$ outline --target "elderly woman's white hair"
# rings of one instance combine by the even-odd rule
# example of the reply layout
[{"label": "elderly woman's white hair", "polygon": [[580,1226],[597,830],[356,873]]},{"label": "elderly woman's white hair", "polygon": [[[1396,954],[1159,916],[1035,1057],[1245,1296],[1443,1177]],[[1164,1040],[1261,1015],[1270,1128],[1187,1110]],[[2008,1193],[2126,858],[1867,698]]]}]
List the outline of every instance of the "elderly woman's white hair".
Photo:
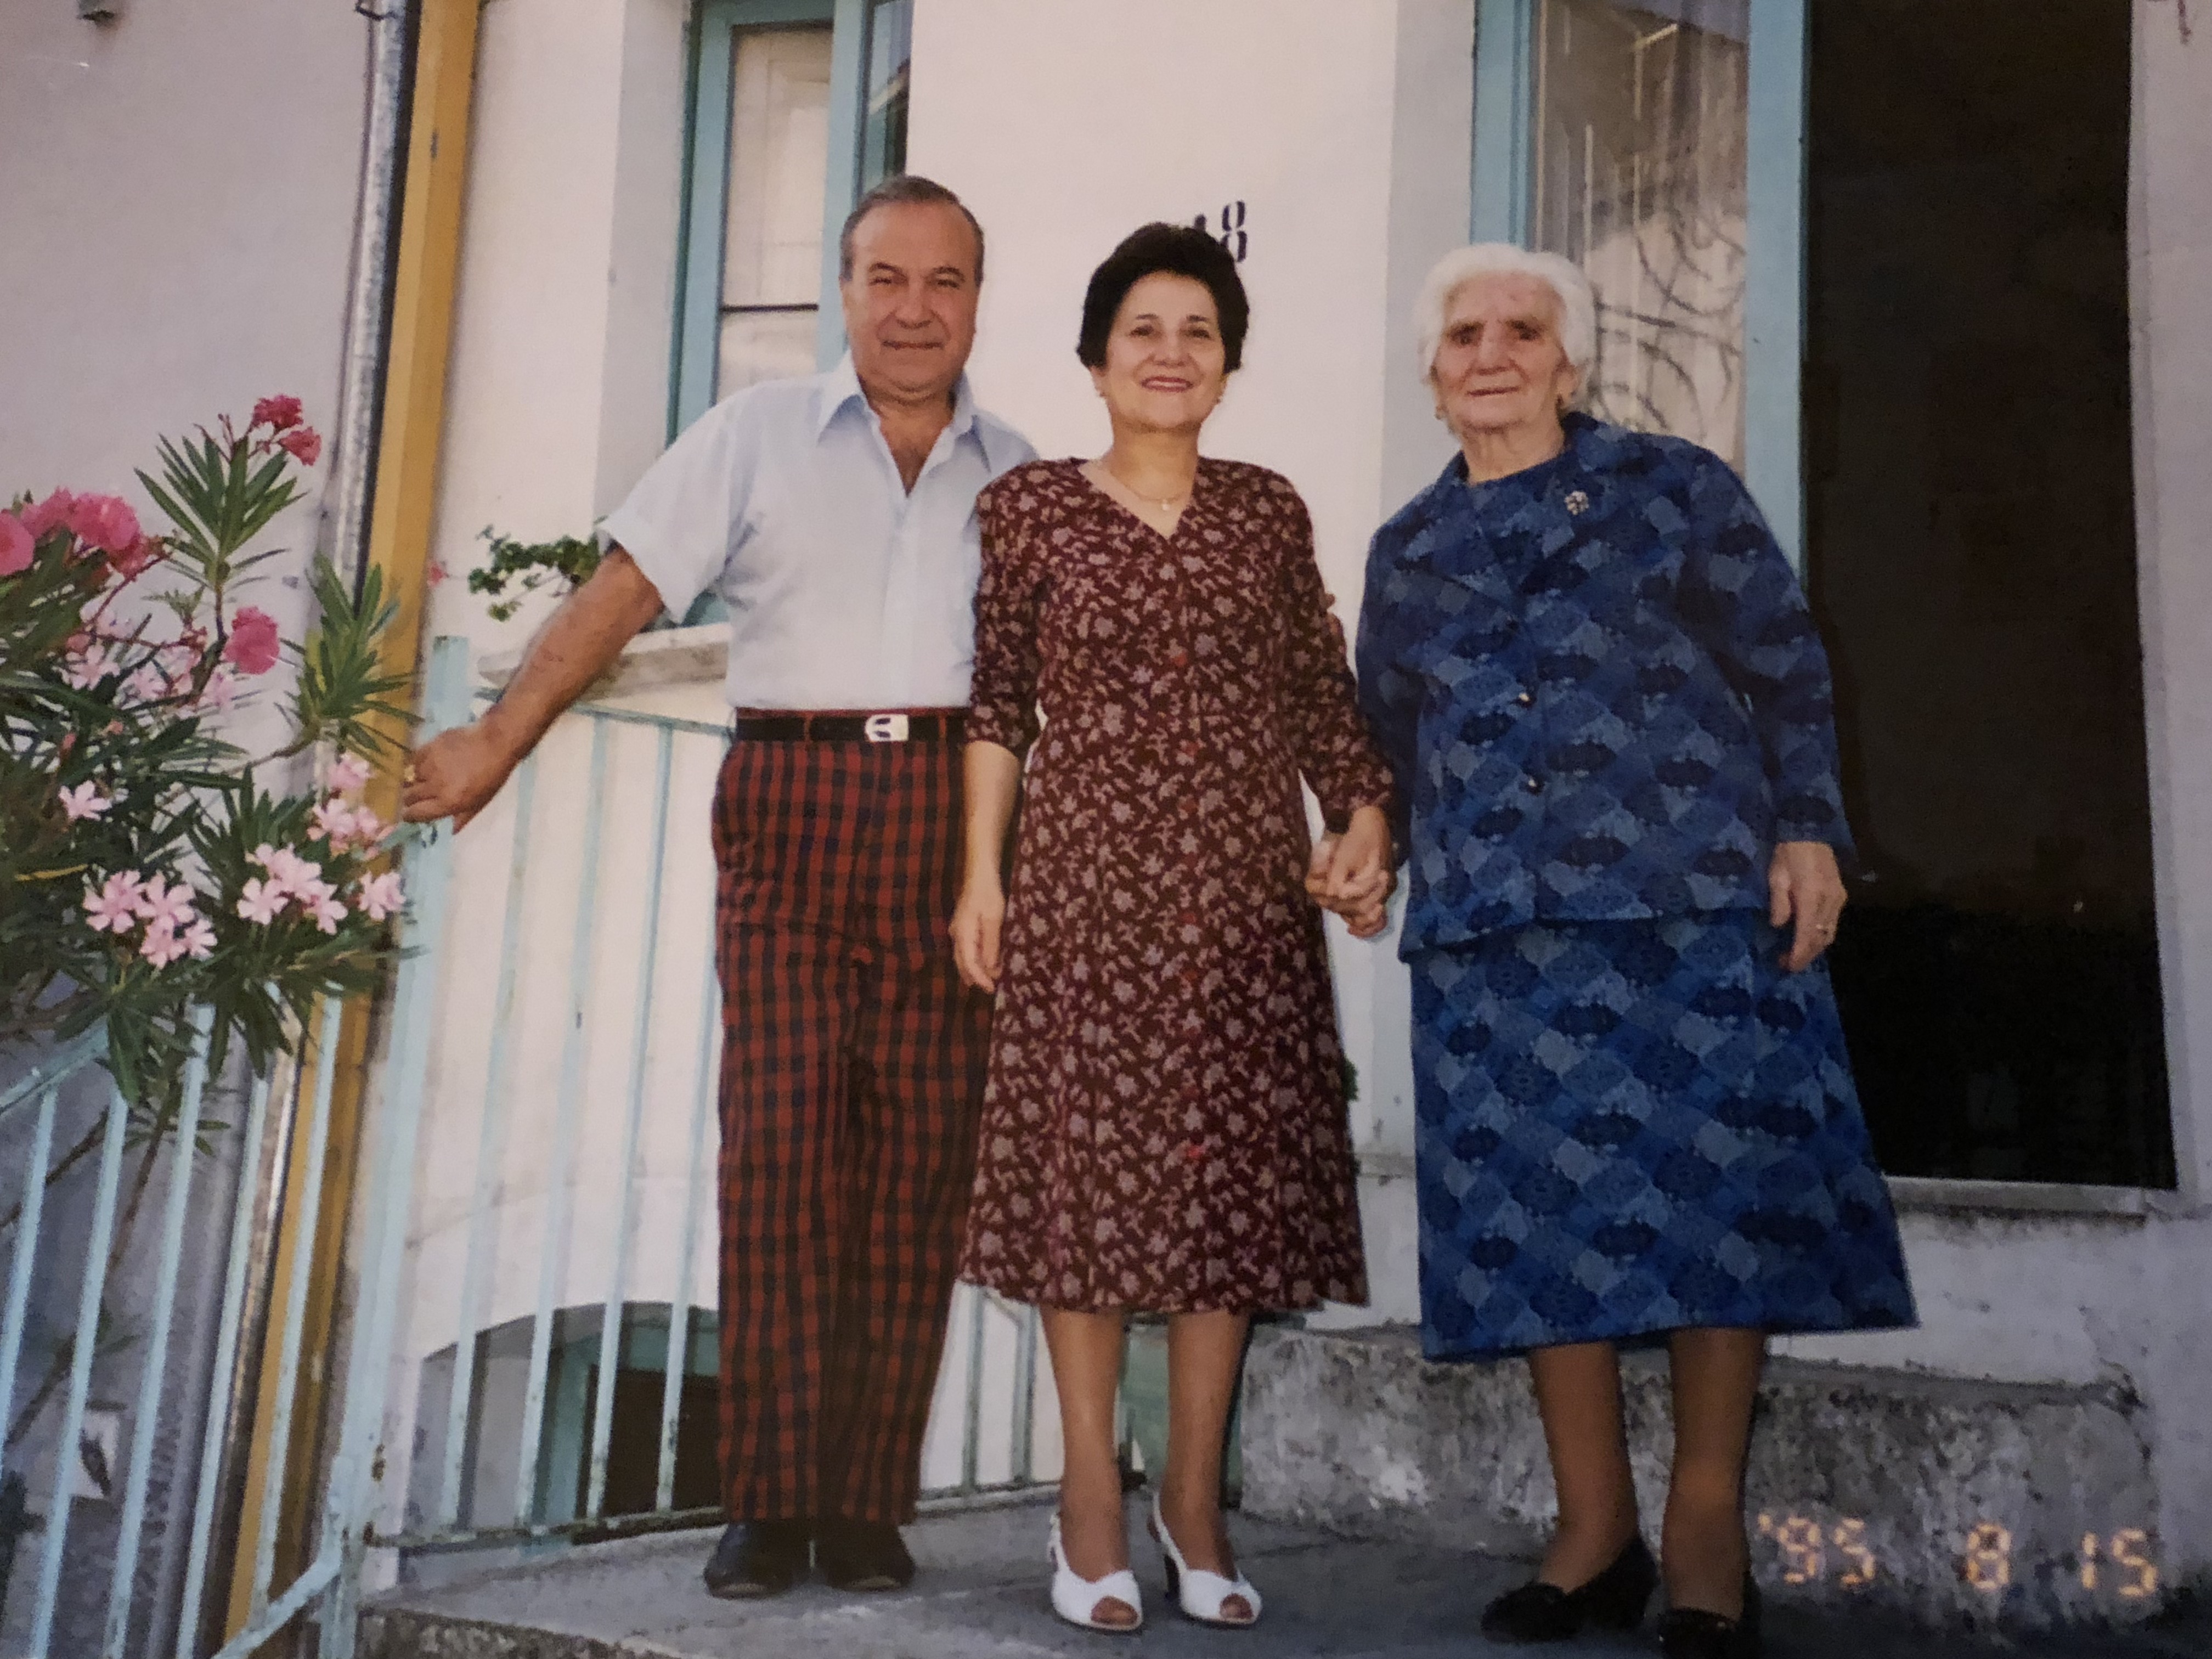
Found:
[{"label": "elderly woman's white hair", "polygon": [[1426,276],[1415,302],[1413,318],[1417,330],[1420,369],[1425,379],[1432,374],[1452,295],[1468,281],[1491,275],[1524,275],[1548,284],[1559,300],[1560,342],[1569,362],[1582,374],[1585,386],[1596,349],[1595,304],[1590,283],[1578,265],[1558,254],[1527,250],[1511,244],[1494,242],[1468,246],[1442,258]]}]

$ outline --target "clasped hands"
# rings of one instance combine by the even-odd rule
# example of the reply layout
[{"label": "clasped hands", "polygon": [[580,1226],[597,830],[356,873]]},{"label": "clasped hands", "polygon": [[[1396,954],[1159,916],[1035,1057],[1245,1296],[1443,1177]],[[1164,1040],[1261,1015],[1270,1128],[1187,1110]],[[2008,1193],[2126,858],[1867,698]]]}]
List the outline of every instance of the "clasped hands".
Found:
[{"label": "clasped hands", "polygon": [[1305,878],[1306,890],[1317,904],[1342,916],[1353,937],[1368,939],[1382,933],[1386,923],[1388,902],[1395,885],[1390,832],[1381,808],[1370,805],[1356,809],[1345,831],[1324,834],[1314,845]]}]

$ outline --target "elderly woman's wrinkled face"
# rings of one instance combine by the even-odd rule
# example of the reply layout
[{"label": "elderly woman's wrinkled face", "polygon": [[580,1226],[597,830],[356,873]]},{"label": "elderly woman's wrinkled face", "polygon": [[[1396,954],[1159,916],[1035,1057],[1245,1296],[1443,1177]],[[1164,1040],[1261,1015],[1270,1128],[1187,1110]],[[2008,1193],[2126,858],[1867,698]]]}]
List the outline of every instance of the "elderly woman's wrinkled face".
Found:
[{"label": "elderly woman's wrinkled face", "polygon": [[1107,343],[1104,365],[1090,372],[1118,428],[1152,431],[1192,429],[1201,424],[1221,398],[1225,380],[1225,350],[1212,292],[1202,283],[1184,276],[1158,271],[1133,283],[1120,306]]},{"label": "elderly woman's wrinkled face", "polygon": [[1473,278],[1455,289],[1447,304],[1445,322],[1430,373],[1440,416],[1463,442],[1472,436],[1557,428],[1580,378],[1569,362],[1560,337],[1560,304],[1551,285],[1537,277],[1516,273],[1498,273]]}]

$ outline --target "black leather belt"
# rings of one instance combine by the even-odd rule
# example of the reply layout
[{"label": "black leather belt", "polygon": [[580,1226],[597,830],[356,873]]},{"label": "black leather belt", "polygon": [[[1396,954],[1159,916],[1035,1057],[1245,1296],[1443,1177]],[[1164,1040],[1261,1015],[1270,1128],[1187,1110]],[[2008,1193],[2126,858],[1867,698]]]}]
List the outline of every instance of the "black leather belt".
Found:
[{"label": "black leather belt", "polygon": [[740,740],[787,742],[954,743],[964,740],[965,714],[947,713],[845,714],[800,714],[736,716],[733,722],[734,735]]}]

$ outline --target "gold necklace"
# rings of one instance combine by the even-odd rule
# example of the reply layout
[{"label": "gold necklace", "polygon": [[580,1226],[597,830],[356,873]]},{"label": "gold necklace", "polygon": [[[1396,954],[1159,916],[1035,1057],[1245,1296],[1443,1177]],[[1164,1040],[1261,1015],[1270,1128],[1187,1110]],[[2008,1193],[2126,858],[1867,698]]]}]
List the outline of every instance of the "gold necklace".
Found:
[{"label": "gold necklace", "polygon": [[1101,456],[1099,465],[1110,477],[1133,498],[1146,505],[1154,505],[1161,513],[1171,513],[1176,510],[1178,505],[1188,502],[1194,490],[1195,477],[1192,485],[1176,496],[1167,498],[1155,498],[1140,492],[1116,471],[1107,458]]}]

